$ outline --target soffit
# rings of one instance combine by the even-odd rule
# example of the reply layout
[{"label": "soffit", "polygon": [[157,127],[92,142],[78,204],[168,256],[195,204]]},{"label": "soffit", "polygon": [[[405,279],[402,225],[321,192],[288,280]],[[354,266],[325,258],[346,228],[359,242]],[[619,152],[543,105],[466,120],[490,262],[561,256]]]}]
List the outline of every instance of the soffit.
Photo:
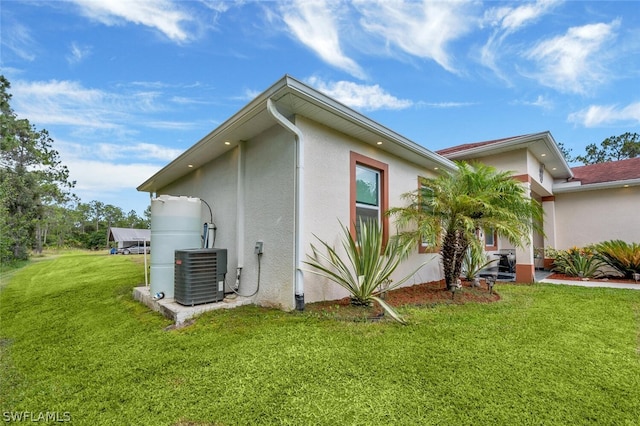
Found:
[{"label": "soffit", "polygon": [[154,192],[182,177],[187,175],[210,161],[237,147],[239,142],[249,140],[277,124],[266,108],[267,99],[272,99],[280,113],[294,121],[295,115],[301,115],[347,135],[429,169],[453,170],[457,167],[453,162],[407,139],[298,81],[288,76],[285,76],[218,127],[138,187],[138,191]]}]

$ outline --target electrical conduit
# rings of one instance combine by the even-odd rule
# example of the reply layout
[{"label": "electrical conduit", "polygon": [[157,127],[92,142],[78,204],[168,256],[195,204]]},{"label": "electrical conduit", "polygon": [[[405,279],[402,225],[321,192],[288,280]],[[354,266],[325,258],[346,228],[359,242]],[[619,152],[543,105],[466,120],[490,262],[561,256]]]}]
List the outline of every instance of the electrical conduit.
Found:
[{"label": "electrical conduit", "polygon": [[304,284],[302,267],[303,225],[303,214],[302,210],[304,198],[304,192],[303,188],[304,180],[304,150],[303,135],[300,129],[283,116],[276,108],[270,97],[267,101],[267,110],[273,116],[276,121],[295,136],[296,144],[296,180],[295,203],[295,263],[296,267],[295,276],[295,309],[300,311],[304,310]]}]

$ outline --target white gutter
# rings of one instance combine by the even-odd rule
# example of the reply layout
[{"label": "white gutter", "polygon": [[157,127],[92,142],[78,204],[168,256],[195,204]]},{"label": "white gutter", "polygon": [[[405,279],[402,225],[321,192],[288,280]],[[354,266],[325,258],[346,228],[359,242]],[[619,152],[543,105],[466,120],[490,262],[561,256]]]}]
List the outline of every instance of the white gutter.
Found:
[{"label": "white gutter", "polygon": [[296,310],[304,310],[304,280],[302,266],[303,230],[304,230],[303,221],[304,189],[303,191],[304,179],[304,150],[303,135],[302,131],[282,115],[275,106],[271,98],[267,98],[267,110],[274,118],[281,125],[295,136],[296,144],[296,178],[295,201],[295,301]]},{"label": "white gutter", "polygon": [[640,179],[630,179],[628,180],[623,180],[607,182],[603,182],[588,184],[582,184],[579,182],[570,182],[553,185],[552,190],[553,193],[577,192],[582,191],[605,189],[629,187],[640,185]]}]

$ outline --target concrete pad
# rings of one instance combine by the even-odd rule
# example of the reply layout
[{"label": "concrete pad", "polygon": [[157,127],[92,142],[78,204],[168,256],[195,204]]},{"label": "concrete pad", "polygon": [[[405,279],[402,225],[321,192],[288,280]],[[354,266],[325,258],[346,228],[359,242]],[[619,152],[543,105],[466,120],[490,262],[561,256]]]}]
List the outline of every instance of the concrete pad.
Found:
[{"label": "concrete pad", "polygon": [[186,306],[179,304],[172,298],[157,300],[153,300],[150,291],[150,287],[143,286],[134,288],[133,293],[133,298],[138,301],[144,304],[154,311],[159,312],[164,316],[174,321],[175,325],[180,325],[189,319],[208,311],[219,309],[228,309],[251,304],[253,299],[239,296],[234,299],[229,299],[225,298],[222,302],[209,303],[191,306]]},{"label": "concrete pad", "polygon": [[567,285],[586,287],[601,288],[612,288],[625,289],[640,290],[640,284],[636,284],[613,282],[586,281],[557,280],[555,279],[543,279],[540,283]]}]

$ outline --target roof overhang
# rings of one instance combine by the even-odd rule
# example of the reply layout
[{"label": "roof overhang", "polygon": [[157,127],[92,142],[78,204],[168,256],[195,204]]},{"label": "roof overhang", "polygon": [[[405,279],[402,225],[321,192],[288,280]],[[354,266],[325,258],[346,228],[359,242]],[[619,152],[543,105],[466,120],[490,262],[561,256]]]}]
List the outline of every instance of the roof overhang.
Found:
[{"label": "roof overhang", "polygon": [[546,131],[502,140],[462,150],[447,154],[447,158],[454,160],[467,160],[489,156],[518,149],[527,149],[540,163],[545,165],[545,169],[549,172],[554,179],[568,179],[574,176],[558,146],[550,132]]},{"label": "roof overhang", "polygon": [[235,148],[239,142],[251,139],[277,123],[266,108],[267,100],[271,99],[281,113],[289,118],[299,114],[387,152],[431,170],[452,171],[458,169],[454,162],[437,154],[378,123],[303,83],[286,75],[219,126],[139,186],[136,190],[146,192],[155,192],[212,160]]},{"label": "roof overhang", "polygon": [[557,183],[553,185],[553,190],[554,194],[559,193],[564,193],[585,191],[594,190],[602,190],[606,189],[623,188],[634,186],[640,186],[640,179],[631,179],[627,180],[622,180],[616,181],[595,183],[582,185],[578,181],[574,182],[569,182]]}]

